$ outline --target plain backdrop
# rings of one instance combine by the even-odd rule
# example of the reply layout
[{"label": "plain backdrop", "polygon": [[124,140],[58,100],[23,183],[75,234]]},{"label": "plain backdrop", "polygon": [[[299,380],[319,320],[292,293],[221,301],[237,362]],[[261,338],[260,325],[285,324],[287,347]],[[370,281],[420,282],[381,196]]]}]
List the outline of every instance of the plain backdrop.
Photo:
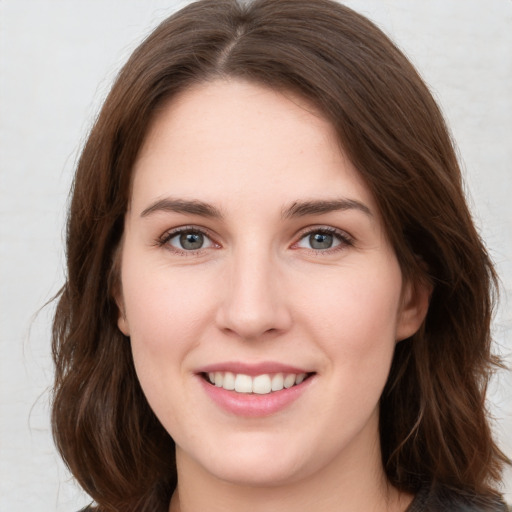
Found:
[{"label": "plain backdrop", "polygon": [[[74,511],[87,502],[62,465],[52,443],[48,417],[52,374],[50,342],[51,305],[35,313],[56,293],[63,282],[63,234],[68,192],[79,150],[117,71],[137,44],[160,20],[188,2],[168,0],[0,0],[0,511]],[[512,0],[352,0],[345,2],[377,22],[398,44],[415,63],[441,105],[458,146],[473,215],[502,279],[502,300],[494,324],[496,349],[512,363],[512,44]],[[490,408],[497,419],[495,429],[504,450],[512,457],[512,374],[501,371],[490,389]],[[508,471],[503,489],[512,502],[512,472]]]}]

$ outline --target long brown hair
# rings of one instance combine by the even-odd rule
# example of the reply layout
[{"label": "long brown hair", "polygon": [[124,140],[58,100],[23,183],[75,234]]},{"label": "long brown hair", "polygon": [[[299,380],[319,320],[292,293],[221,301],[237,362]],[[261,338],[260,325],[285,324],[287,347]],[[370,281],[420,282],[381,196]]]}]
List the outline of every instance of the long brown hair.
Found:
[{"label": "long brown hair", "polygon": [[340,143],[374,195],[405,277],[414,283],[427,282],[434,288],[426,321],[418,333],[397,345],[391,372],[381,400],[380,430],[383,464],[390,483],[403,491],[416,492],[423,483],[435,483],[470,494],[493,495],[505,457],[493,443],[485,408],[485,393],[489,375],[497,361],[491,355],[490,325],[496,278],[491,263],[473,224],[463,194],[460,171],[447,128],[435,101],[409,61],[375,25],[354,11],[329,0],[259,0],[241,5],[234,0],[202,0],[186,7],[162,23],[133,54],[120,73],[87,140],[76,171],[67,228],[67,280],[60,295],[53,328],[53,354],[56,367],[52,430],[59,450],[77,480],[103,510],[165,511],[176,484],[174,444],[149,408],[135,374],[129,343],[117,328],[118,309],[112,295],[118,283],[117,254],[129,197],[132,167],[149,125],[162,103],[193,84],[221,77],[234,77],[297,93],[313,102],[338,131]]}]

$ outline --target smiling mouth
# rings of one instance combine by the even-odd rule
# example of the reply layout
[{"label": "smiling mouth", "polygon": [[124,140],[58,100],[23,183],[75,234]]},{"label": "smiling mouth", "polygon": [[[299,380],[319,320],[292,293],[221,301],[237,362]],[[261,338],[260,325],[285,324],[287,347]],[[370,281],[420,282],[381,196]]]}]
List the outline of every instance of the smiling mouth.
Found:
[{"label": "smiling mouth", "polygon": [[311,377],[315,373],[286,373],[264,374],[253,376],[240,373],[226,372],[209,372],[202,374],[203,378],[210,384],[220,388],[238,393],[249,394],[258,394],[260,395],[269,394],[291,388],[300,384],[304,381]]}]

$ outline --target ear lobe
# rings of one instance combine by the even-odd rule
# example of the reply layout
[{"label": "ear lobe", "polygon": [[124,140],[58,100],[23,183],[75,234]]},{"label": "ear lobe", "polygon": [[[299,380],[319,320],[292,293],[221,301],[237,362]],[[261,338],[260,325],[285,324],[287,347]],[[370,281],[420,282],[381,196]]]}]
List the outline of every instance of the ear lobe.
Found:
[{"label": "ear lobe", "polygon": [[402,296],[402,302],[400,310],[398,314],[396,333],[396,340],[399,341],[410,337],[418,331],[426,317],[432,291],[432,287],[429,283],[422,281],[414,283],[409,282],[404,285]]},{"label": "ear lobe", "polygon": [[114,295],[114,299],[118,309],[118,317],[117,324],[120,331],[126,336],[130,336],[130,332],[129,325],[126,315],[124,303],[122,296],[120,298],[120,294],[117,290]]},{"label": "ear lobe", "polygon": [[128,322],[124,312],[119,307],[119,313],[118,320],[117,324],[119,329],[125,336],[129,337],[130,335],[130,331]]},{"label": "ear lobe", "polygon": [[127,337],[130,335],[130,331],[128,322],[126,315],[122,291],[121,278],[121,253],[123,241],[123,237],[120,244],[116,248],[112,257],[112,266],[109,275],[108,283],[110,296],[114,299],[118,310],[118,317],[117,324],[120,331]]}]

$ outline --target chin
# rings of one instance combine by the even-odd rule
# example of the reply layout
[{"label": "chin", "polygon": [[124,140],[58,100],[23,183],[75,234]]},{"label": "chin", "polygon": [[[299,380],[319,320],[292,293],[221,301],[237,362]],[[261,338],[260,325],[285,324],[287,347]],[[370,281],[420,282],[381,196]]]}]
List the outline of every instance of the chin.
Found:
[{"label": "chin", "polygon": [[254,460],[240,459],[229,466],[224,464],[215,468],[215,476],[220,479],[234,485],[246,487],[280,487],[301,479],[304,475],[300,468],[292,464],[288,464],[284,461],[276,461],[275,458],[264,460]]},{"label": "chin", "polygon": [[[257,440],[253,439],[249,446],[245,443],[231,443],[223,448],[219,446],[218,450],[204,451],[197,462],[213,476],[220,480],[236,485],[247,487],[277,487],[299,480],[308,474],[303,459],[304,450],[287,450],[283,447],[283,443],[269,443],[262,439]],[[203,453],[210,453],[210,457],[206,460]]]}]

